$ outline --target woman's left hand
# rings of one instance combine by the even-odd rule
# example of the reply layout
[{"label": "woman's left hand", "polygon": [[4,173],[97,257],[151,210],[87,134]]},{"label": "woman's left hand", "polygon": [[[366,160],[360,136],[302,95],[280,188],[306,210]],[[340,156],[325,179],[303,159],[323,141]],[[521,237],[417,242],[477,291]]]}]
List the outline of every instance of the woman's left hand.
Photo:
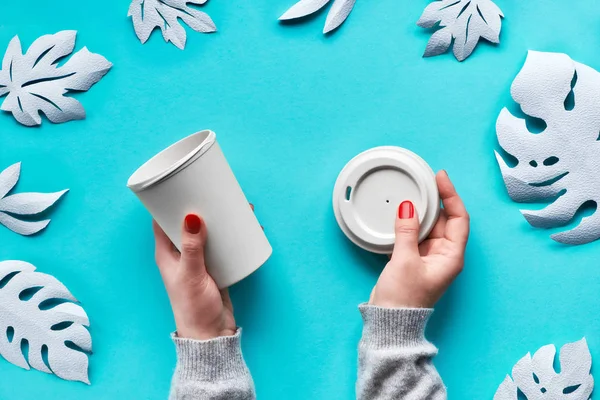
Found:
[{"label": "woman's left hand", "polygon": [[462,269],[464,264],[464,256],[470,229],[470,219],[462,200],[457,193],[446,172],[437,173],[436,179],[443,206],[438,220],[428,238],[419,244],[419,221],[415,207],[409,200],[400,204],[395,224],[396,241],[391,258],[381,274],[370,298],[370,304],[388,308],[432,308]]}]

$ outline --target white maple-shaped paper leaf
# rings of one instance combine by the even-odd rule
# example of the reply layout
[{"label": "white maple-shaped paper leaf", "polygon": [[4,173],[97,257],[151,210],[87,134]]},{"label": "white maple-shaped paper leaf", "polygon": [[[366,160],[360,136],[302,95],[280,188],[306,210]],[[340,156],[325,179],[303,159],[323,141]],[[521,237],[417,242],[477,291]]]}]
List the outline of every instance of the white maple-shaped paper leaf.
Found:
[{"label": "white maple-shaped paper leaf", "polygon": [[527,400],[543,400],[547,399],[556,400],[588,400],[593,390],[594,380],[590,372],[592,361],[586,340],[583,338],[577,342],[566,344],[561,348],[559,357],[560,365],[560,373],[556,372],[553,367],[556,350],[555,345],[547,345],[540,348],[531,358],[530,352],[516,363],[512,371],[512,379],[508,375],[498,389],[493,400],[518,400],[518,389],[524,394]]},{"label": "white maple-shaped paper leaf", "polygon": [[481,37],[493,43],[499,43],[499,39],[501,28],[502,11],[490,0],[441,0],[430,3],[425,9],[416,25],[425,28],[432,28],[439,23],[439,29],[432,34],[424,53],[425,57],[435,56],[446,52],[454,40],[453,53],[460,62],[470,56]]},{"label": "white maple-shaped paper leaf", "polygon": [[69,91],[86,91],[107,73],[112,64],[100,55],[92,53],[85,47],[74,54],[61,66],[57,66],[58,60],[73,52],[77,31],[62,31],[52,35],[43,35],[31,44],[25,55],[23,55],[19,38],[15,36],[9,44],[3,59],[0,75],[0,96],[8,95],[0,109],[11,112],[17,121],[26,126],[41,125],[40,111],[52,122],[59,123],[85,118],[85,111],[80,102],[71,97],[63,96]]},{"label": "white maple-shaped paper leaf", "polygon": [[216,32],[216,27],[209,15],[205,13],[188,6],[188,3],[202,5],[208,0],[133,0],[129,7],[128,16],[132,17],[135,33],[141,42],[145,43],[154,29],[159,27],[166,42],[171,42],[180,49],[184,49],[186,42],[186,32],[183,26],[179,23],[178,18],[182,20],[195,31],[202,33]]},{"label": "white maple-shaped paper leaf", "polygon": [[[13,260],[0,262],[0,337],[0,355],[13,364],[26,369],[33,368],[46,373],[53,373],[63,379],[89,383],[88,374],[88,355],[84,352],[91,352],[92,344],[90,333],[86,328],[89,324],[88,316],[80,305],[76,304],[77,300],[62,283],[52,276],[34,271],[35,267],[29,263]],[[28,346],[27,359],[23,354],[21,346],[26,339]]]},{"label": "white maple-shaped paper leaf", "polygon": [[53,205],[68,189],[53,193],[20,193],[6,196],[15,187],[20,175],[20,163],[16,163],[6,169],[0,173],[0,223],[13,231],[22,235],[32,235],[42,230],[49,224],[50,220],[48,219],[40,221],[27,221],[16,218],[16,216],[30,216],[38,214],[44,211]]},{"label": "white maple-shaped paper leaf", "polygon": [[[336,29],[345,21],[352,10],[356,1],[357,0],[333,0],[333,4],[330,9],[324,27],[323,33],[327,33]],[[300,0],[282,15],[278,20],[289,20],[304,17],[314,13],[324,7],[331,0]]]},{"label": "white maple-shaped paper leaf", "polygon": [[[588,66],[575,62],[565,54],[530,51],[524,66],[515,79],[511,88],[511,94],[526,115],[545,121],[546,127],[543,132],[534,134],[529,131],[525,120],[514,116],[505,108],[501,111],[496,124],[497,135],[500,146],[509,154],[517,158],[518,164],[511,169],[499,153],[495,154],[509,195],[516,202],[550,202],[544,209],[520,211],[533,227],[550,228],[563,226],[569,223],[581,207],[591,201],[600,204],[600,180],[597,175],[600,168],[600,142],[598,138],[600,130],[600,74]],[[551,235],[552,239],[565,244],[584,244],[600,238],[600,209],[583,218],[576,228]]]}]

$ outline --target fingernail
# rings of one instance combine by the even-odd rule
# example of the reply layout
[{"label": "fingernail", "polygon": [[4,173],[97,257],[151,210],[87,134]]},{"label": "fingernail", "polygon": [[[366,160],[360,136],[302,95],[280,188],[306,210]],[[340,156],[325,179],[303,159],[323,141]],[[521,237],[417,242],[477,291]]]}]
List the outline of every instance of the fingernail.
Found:
[{"label": "fingernail", "polygon": [[400,204],[400,205],[398,209],[398,215],[400,219],[409,219],[414,217],[414,207],[412,202],[410,201],[405,201]]},{"label": "fingernail", "polygon": [[188,214],[185,218],[185,228],[187,232],[191,234],[195,234],[199,233],[201,225],[201,221],[199,217],[197,215],[193,214]]}]

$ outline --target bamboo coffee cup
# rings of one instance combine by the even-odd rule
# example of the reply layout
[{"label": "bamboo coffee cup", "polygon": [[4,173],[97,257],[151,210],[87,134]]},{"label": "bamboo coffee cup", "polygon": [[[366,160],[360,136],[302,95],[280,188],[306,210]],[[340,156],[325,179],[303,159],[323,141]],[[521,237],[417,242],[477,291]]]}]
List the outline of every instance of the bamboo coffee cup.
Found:
[{"label": "bamboo coffee cup", "polygon": [[135,171],[126,184],[137,196],[177,248],[181,250],[181,232],[184,219],[187,214],[196,213],[204,219],[208,232],[205,254],[207,270],[220,288],[225,288],[243,279],[259,268],[271,255],[272,249],[243,192],[217,142],[215,133],[209,130],[205,130],[193,134],[175,143],[152,158]]}]

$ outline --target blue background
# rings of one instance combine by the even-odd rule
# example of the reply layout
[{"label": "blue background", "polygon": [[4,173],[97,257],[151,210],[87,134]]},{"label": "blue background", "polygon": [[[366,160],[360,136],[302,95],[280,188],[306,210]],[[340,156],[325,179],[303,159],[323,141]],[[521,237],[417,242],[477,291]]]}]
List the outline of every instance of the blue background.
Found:
[{"label": "blue background", "polygon": [[85,46],[115,63],[111,72],[88,92],[76,95],[86,108],[86,120],[54,125],[45,120],[41,128],[27,128],[17,124],[9,113],[0,114],[0,169],[22,160],[22,175],[17,192],[71,190],[53,210],[49,227],[36,237],[21,237],[0,226],[0,259],[23,259],[64,282],[90,315],[94,353],[90,359],[91,387],[34,371],[25,371],[0,359],[0,399],[166,399],[176,356],[168,334],[174,329],[170,306],[154,261],[150,217],[124,184],[136,167],[163,147],[199,129],[213,129],[276,251],[264,268],[231,289],[238,323],[244,327],[244,351],[261,399],[353,399],[356,373],[356,348],[362,325],[356,306],[367,298],[386,260],[355,248],[341,235],[332,213],[331,194],[338,172],[353,155],[376,145],[400,145],[422,155],[434,169],[447,169],[473,218],[465,270],[440,303],[428,329],[428,336],[441,350],[435,361],[453,399],[489,399],[519,357],[548,343],[559,345],[587,337],[593,356],[600,356],[598,293],[600,282],[597,257],[600,242],[570,248],[550,241],[549,232],[529,227],[507,195],[494,157],[496,117],[503,106],[512,104],[508,90],[529,49],[564,52],[591,67],[600,67],[600,18],[595,1],[561,2],[497,0],[505,15],[500,45],[480,44],[471,58],[461,64],[450,54],[430,59],[420,58],[430,34],[414,24],[429,1],[359,0],[346,23],[330,37],[321,35],[326,11],[297,24],[279,24],[276,19],[293,4],[294,0],[210,1],[205,7],[220,31],[209,36],[188,30],[187,49],[180,51],[155,31],[147,44],[142,45],[134,35],[126,1],[5,1],[0,4],[0,48],[18,33],[25,49],[39,36],[67,29],[78,30],[77,50]]}]

